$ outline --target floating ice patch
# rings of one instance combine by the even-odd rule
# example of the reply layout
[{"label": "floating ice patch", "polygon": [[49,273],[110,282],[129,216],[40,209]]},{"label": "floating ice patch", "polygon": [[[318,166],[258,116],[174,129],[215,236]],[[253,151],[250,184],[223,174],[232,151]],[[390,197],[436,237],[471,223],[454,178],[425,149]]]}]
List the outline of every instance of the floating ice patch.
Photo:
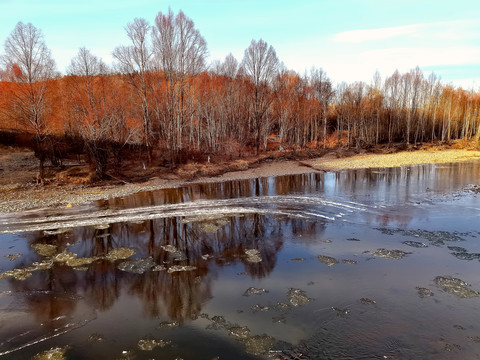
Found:
[{"label": "floating ice patch", "polygon": [[13,261],[22,255],[20,253],[16,253],[14,254],[9,254],[4,257],[8,258],[11,261]]},{"label": "floating ice patch", "polygon": [[134,255],[136,250],[129,248],[119,247],[121,248],[116,248],[109,251],[105,257],[108,260],[112,261],[119,260],[123,260],[128,258]]},{"label": "floating ice patch", "polygon": [[307,296],[305,291],[298,289],[290,288],[287,295],[289,301],[291,305],[295,307],[307,305],[312,299],[311,299]]},{"label": "floating ice patch", "polygon": [[145,351],[150,351],[157,347],[161,347],[162,348],[170,344],[171,343],[170,341],[151,339],[142,339],[138,341],[137,345],[140,350]]},{"label": "floating ice patch", "polygon": [[57,248],[55,245],[45,244],[33,244],[31,247],[41,256],[47,257],[51,257],[57,254]]},{"label": "floating ice patch", "polygon": [[434,296],[434,294],[430,289],[422,287],[416,287],[417,292],[420,297],[422,298]]},{"label": "floating ice patch", "polygon": [[142,274],[151,269],[156,265],[152,258],[153,257],[147,257],[149,258],[131,260],[122,262],[117,266],[119,270],[132,273],[138,274]]},{"label": "floating ice patch", "polygon": [[462,280],[458,278],[446,277],[441,276],[437,276],[434,280],[435,282],[443,291],[461,298],[471,298],[480,296],[480,292],[476,290],[471,289],[470,285]]},{"label": "floating ice patch", "polygon": [[256,304],[252,306],[251,309],[254,312],[265,312],[270,310],[271,309],[267,306],[262,306],[258,304]]},{"label": "floating ice patch", "polygon": [[55,347],[48,350],[40,353],[34,356],[32,360],[66,360],[65,352],[67,351],[69,347],[65,346],[66,347]]},{"label": "floating ice patch", "polygon": [[175,266],[170,266],[167,271],[169,273],[179,272],[188,271],[192,271],[198,269],[194,266],[187,266],[173,265]]},{"label": "floating ice patch", "polygon": [[247,262],[254,263],[258,263],[262,261],[262,259],[260,256],[260,252],[256,249],[248,249],[243,252],[245,253]]},{"label": "floating ice patch", "polygon": [[249,287],[244,293],[243,296],[260,295],[268,292],[269,291],[262,288]]},{"label": "floating ice patch", "polygon": [[162,321],[158,326],[158,328],[165,329],[175,328],[180,326],[180,323],[177,321],[170,321],[172,322],[166,321]]},{"label": "floating ice patch", "polygon": [[423,243],[424,242],[410,241],[404,241],[401,243],[411,247],[420,248],[424,248],[429,246]]},{"label": "floating ice patch", "polygon": [[382,258],[391,259],[401,259],[407,255],[412,253],[408,252],[405,252],[401,250],[390,250],[382,248],[381,248],[376,250],[376,251],[372,253],[373,256]]},{"label": "floating ice patch", "polygon": [[339,263],[340,262],[336,259],[332,257],[323,255],[318,255],[318,260],[326,265],[330,267],[334,265]]}]

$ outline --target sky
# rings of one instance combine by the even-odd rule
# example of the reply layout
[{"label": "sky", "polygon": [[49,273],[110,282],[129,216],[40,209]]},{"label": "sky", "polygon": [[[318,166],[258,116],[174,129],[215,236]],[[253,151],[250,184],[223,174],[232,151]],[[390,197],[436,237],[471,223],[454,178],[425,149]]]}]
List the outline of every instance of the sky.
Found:
[{"label": "sky", "polygon": [[262,39],[275,48],[278,58],[290,69],[302,75],[311,70],[312,66],[323,69],[335,83],[362,81],[371,83],[377,70],[384,80],[397,69],[402,73],[419,66],[427,77],[432,71],[441,78],[442,83],[478,91],[480,87],[480,0],[459,0],[453,1],[433,0],[294,0],[173,0],[167,1],[133,0],[0,0],[0,55],[3,51],[4,43],[18,21],[30,23],[41,30],[61,73],[65,73],[66,68],[80,47],[85,47],[108,64],[112,63],[112,52],[115,47],[129,44],[124,27],[136,17],[144,18],[153,25],[156,14],[168,12],[169,7],[176,13],[181,10],[194,21],[196,27],[207,41],[210,61],[223,60],[230,51],[240,62],[252,39]]}]

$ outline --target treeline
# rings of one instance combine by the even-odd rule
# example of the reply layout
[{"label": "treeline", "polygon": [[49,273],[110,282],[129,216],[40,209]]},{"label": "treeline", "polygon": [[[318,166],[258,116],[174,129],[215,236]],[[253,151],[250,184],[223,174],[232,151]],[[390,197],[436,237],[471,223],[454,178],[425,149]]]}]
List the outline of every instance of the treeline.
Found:
[{"label": "treeline", "polygon": [[31,24],[18,23],[6,41],[0,75],[0,130],[17,129],[31,134],[36,154],[40,161],[40,179],[43,179],[43,165],[47,158],[62,157],[55,147],[61,137],[85,152],[101,178],[109,165],[119,165],[124,149],[135,149],[142,154],[139,160],[149,165],[152,161],[161,161],[173,167],[196,155],[212,155],[241,156],[248,152],[266,151],[270,139],[274,138],[278,149],[322,148],[336,146],[360,148],[378,144],[401,142],[408,144],[429,141],[447,141],[464,138],[480,139],[480,94],[443,85],[434,74],[427,77],[417,68],[403,74],[396,72],[383,81],[377,73],[371,84],[360,82],[334,85],[323,70],[314,68],[302,76],[286,68],[279,60],[273,47],[262,40],[252,41],[240,62],[230,54],[224,60],[207,64],[207,43],[192,21],[181,11],[176,15],[170,10],[165,14],[159,12],[152,27],[145,19],[136,19],[125,27],[130,43],[113,49],[114,64],[111,68],[86,48],[81,48],[71,62],[64,77],[59,75],[41,32]]}]

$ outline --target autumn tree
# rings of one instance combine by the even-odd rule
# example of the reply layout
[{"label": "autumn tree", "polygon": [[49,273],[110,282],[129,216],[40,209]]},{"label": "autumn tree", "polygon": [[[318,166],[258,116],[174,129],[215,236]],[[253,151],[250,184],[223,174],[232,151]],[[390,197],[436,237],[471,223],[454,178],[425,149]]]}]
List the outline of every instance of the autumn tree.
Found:
[{"label": "autumn tree", "polygon": [[1,59],[7,69],[12,69],[13,76],[10,78],[19,85],[11,98],[10,106],[7,110],[9,116],[14,118],[22,124],[29,131],[33,132],[35,150],[35,154],[39,161],[39,172],[37,178],[42,184],[44,180],[44,164],[48,152],[47,137],[49,130],[47,115],[48,107],[47,98],[48,84],[55,74],[55,63],[51,56],[50,50],[46,46],[42,32],[30,23],[26,24],[19,22],[6,40],[4,48],[5,52]]},{"label": "autumn tree", "polygon": [[132,130],[127,128],[126,119],[127,115],[121,100],[119,100],[119,87],[113,76],[108,74],[108,69],[101,59],[95,56],[87,48],[80,48],[78,54],[72,59],[67,71],[70,76],[68,87],[70,91],[68,102],[71,132],[81,137],[85,144],[87,152],[95,167],[96,174],[100,179],[105,176],[109,159],[115,150],[115,144],[124,145],[134,136]]},{"label": "autumn tree", "polygon": [[273,111],[275,118],[276,129],[279,137],[282,144],[294,146],[298,145],[302,146],[306,143],[305,138],[301,134],[300,128],[304,128],[300,124],[301,98],[305,90],[303,80],[294,72],[282,68],[274,82],[275,98],[273,105]]},{"label": "autumn tree", "polygon": [[274,48],[261,39],[258,41],[252,40],[250,46],[245,50],[242,65],[246,73],[250,78],[253,84],[253,89],[251,97],[252,103],[251,117],[253,122],[253,127],[255,134],[255,141],[256,151],[258,155],[262,135],[267,129],[262,129],[265,116],[273,100],[270,87],[278,72],[279,62]]}]

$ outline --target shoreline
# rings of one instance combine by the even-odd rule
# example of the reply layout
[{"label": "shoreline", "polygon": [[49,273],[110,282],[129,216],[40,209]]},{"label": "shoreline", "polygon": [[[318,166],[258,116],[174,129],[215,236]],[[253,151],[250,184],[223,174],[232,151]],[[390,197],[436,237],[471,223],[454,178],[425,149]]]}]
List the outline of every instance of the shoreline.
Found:
[{"label": "shoreline", "polygon": [[0,215],[16,212],[46,208],[58,208],[82,205],[99,200],[132,195],[141,192],[165,189],[204,183],[213,183],[237,180],[253,179],[259,177],[272,177],[330,171],[338,171],[352,169],[381,168],[405,166],[435,163],[450,163],[476,160],[480,160],[480,151],[466,150],[443,150],[425,150],[405,151],[392,154],[364,154],[338,159],[332,152],[321,158],[300,161],[296,160],[278,160],[262,163],[257,167],[237,171],[227,172],[219,176],[199,177],[193,180],[177,179],[162,179],[154,177],[144,183],[130,183],[122,185],[99,185],[89,186],[74,184],[61,185],[53,184],[42,186],[30,184],[29,185],[13,184],[0,186]]},{"label": "shoreline", "polygon": [[155,177],[145,182],[139,183],[130,183],[122,185],[97,185],[89,186],[74,184],[63,185],[49,184],[44,186],[33,184],[22,185],[14,184],[0,186],[0,216],[17,212],[47,208],[62,208],[83,205],[95,201],[132,195],[140,192],[182,187],[196,184],[224,182],[229,181],[254,179],[260,177],[271,177],[302,174],[320,171],[294,160],[282,160],[262,164],[257,167],[243,170],[228,172],[218,176],[199,177],[192,180],[180,179],[162,179]]}]

